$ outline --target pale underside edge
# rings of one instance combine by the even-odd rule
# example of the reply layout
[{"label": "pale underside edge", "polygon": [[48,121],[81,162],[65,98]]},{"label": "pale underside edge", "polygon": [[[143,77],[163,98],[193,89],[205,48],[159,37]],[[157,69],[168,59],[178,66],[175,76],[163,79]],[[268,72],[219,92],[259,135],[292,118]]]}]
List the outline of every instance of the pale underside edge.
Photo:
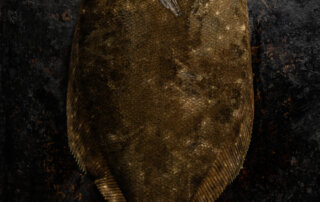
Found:
[{"label": "pale underside edge", "polygon": [[159,0],[165,8],[170,10],[174,15],[179,16],[180,14],[180,9],[179,5],[176,0]]}]

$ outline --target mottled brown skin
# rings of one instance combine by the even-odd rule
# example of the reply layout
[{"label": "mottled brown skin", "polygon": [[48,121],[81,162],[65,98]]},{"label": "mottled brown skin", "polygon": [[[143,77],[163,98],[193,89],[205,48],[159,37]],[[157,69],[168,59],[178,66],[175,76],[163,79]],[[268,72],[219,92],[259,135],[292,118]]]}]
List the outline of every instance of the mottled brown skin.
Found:
[{"label": "mottled brown skin", "polygon": [[84,0],[75,34],[72,52],[67,103],[69,145],[81,168],[96,179],[96,184],[107,201],[214,201],[238,173],[243,163],[250,141],[253,113],[253,94],[249,39],[248,15],[246,0],[178,0],[179,10],[167,7],[159,0]]}]

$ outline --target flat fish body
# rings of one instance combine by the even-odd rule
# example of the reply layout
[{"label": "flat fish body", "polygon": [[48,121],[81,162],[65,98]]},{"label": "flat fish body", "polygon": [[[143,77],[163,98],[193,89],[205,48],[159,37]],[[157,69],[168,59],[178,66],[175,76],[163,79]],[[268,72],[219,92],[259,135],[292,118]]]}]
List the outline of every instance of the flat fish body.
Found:
[{"label": "flat fish body", "polygon": [[225,188],[237,175],[243,163],[250,141],[253,117],[253,92],[247,5],[246,0],[122,0],[83,0],[73,42],[67,99],[67,111],[69,146],[81,168],[96,179],[97,187],[107,201],[215,201]]}]

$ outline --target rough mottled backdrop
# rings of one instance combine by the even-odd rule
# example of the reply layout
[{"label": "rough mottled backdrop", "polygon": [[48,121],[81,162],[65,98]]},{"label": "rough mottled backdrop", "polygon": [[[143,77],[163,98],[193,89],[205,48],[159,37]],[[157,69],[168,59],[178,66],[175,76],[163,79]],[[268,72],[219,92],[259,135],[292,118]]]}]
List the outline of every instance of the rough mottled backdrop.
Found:
[{"label": "rough mottled backdrop", "polygon": [[[1,54],[0,72],[0,201],[103,201],[91,179],[81,174],[69,152],[67,145],[65,108],[65,99],[70,48],[72,36],[80,0],[1,0],[0,56]],[[253,68],[255,75],[255,121],[252,141],[244,167],[237,179],[225,191],[219,201],[320,201],[320,76],[320,0],[248,0],[250,15]]]}]

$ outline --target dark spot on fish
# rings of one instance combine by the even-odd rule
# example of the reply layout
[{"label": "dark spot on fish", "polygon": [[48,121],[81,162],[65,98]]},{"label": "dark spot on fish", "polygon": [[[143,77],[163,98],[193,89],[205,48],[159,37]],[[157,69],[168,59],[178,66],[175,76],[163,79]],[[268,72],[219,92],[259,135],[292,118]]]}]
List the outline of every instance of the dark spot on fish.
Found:
[{"label": "dark spot on fish", "polygon": [[232,89],[232,93],[231,98],[238,99],[240,97],[241,93],[239,90],[240,89]]},{"label": "dark spot on fish", "polygon": [[175,78],[177,71],[177,65],[170,59],[164,57],[160,57],[159,61],[160,69],[160,74],[162,79],[167,80],[171,80]]},{"label": "dark spot on fish", "polygon": [[225,106],[221,107],[221,108],[217,114],[216,119],[217,120],[223,123],[225,123],[229,121],[230,121],[231,115],[232,112],[230,108],[226,106]]},{"label": "dark spot on fish", "polygon": [[110,78],[114,81],[118,81],[122,79],[123,79],[124,76],[125,75],[117,70],[114,70],[110,72]]},{"label": "dark spot on fish", "polygon": [[232,53],[233,51],[233,56],[236,58],[238,58],[242,56],[244,52],[243,48],[242,50],[240,46],[235,44],[231,44],[231,48],[230,46]]}]

